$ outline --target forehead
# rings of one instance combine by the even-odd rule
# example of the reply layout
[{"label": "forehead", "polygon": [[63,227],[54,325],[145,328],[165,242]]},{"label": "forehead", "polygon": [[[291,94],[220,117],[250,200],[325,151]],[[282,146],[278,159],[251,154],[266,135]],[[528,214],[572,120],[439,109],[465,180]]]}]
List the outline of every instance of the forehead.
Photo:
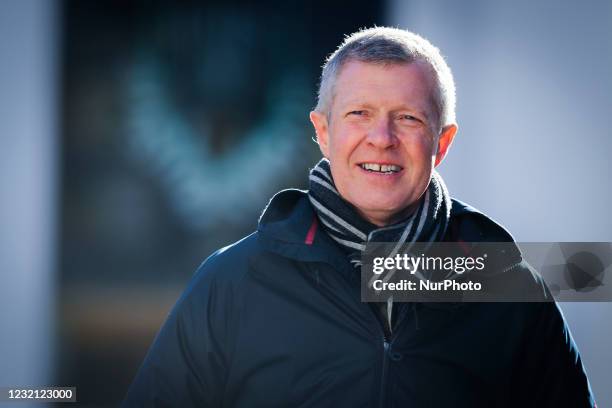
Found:
[{"label": "forehead", "polygon": [[401,63],[374,63],[351,60],[344,64],[337,77],[334,89],[334,101],[332,108],[341,108],[351,104],[369,104],[382,107],[403,107],[422,110],[430,116],[435,112],[434,101],[434,82],[433,75],[429,66],[423,62]]}]

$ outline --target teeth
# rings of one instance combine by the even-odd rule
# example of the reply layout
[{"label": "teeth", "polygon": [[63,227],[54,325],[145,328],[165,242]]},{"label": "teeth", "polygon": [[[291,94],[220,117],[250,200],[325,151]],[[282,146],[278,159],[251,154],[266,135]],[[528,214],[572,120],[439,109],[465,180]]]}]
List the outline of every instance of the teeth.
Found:
[{"label": "teeth", "polygon": [[363,163],[365,164],[361,164],[361,167],[366,170],[384,173],[392,173],[400,171],[401,167],[394,165],[381,165],[373,163]]}]

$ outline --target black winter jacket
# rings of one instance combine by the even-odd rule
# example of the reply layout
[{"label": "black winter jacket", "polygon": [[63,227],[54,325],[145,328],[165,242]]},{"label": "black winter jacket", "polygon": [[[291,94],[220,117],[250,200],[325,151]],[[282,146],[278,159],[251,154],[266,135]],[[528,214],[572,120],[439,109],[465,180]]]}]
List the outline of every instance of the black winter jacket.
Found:
[{"label": "black winter jacket", "polygon": [[[336,243],[317,227],[316,217],[304,192],[287,189],[274,197],[261,218],[257,232],[213,254],[202,264],[160,331],[127,395],[124,406],[135,407],[466,407],[590,407],[594,404],[581,360],[556,303],[513,303],[415,304],[401,308],[390,338],[385,341],[382,328],[371,307],[360,301],[360,278]],[[454,199],[447,241],[507,241],[512,239],[508,233],[484,215]],[[529,273],[523,268],[513,268],[512,273]]]}]

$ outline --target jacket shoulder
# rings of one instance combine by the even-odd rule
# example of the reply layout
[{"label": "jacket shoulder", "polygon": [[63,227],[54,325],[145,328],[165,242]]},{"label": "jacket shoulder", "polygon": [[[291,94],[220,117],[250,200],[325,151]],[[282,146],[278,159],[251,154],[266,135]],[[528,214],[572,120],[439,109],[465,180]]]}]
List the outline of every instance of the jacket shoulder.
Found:
[{"label": "jacket shoulder", "polygon": [[255,255],[261,252],[261,247],[258,241],[258,233],[254,232],[249,235],[230,245],[220,248],[203,261],[195,272],[194,281],[202,280],[202,279],[228,283],[240,281],[247,271],[250,259]]},{"label": "jacket shoulder", "polygon": [[449,232],[447,236],[447,240],[454,241],[477,242],[514,242],[513,236],[499,223],[479,210],[459,200],[452,198],[451,217]]},{"label": "jacket shoulder", "polygon": [[164,323],[148,353],[130,389],[122,406],[126,407],[159,406],[178,406],[185,407],[208,406],[222,406],[224,378],[220,373],[228,372],[230,358],[239,331],[240,316],[244,308],[244,282],[251,256],[258,251],[257,235],[254,233],[233,244],[220,249],[207,258],[198,269]]}]

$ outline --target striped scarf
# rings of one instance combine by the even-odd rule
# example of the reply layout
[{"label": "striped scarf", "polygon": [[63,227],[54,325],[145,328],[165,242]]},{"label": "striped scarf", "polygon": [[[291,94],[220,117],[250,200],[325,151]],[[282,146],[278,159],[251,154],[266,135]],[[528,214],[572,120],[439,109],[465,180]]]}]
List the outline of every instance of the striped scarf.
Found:
[{"label": "striped scarf", "polygon": [[361,267],[361,254],[368,242],[392,242],[397,243],[395,249],[389,256],[394,256],[396,251],[406,243],[408,250],[413,242],[429,242],[440,241],[444,237],[450,217],[451,201],[445,185],[440,175],[434,171],[427,189],[421,200],[420,204],[413,214],[403,221],[390,226],[380,227],[370,223],[362,218],[351,205],[340,196],[335,186],[331,173],[329,161],[324,158],[311,170],[309,178],[309,199],[328,235],[336,241],[348,254],[350,262],[356,267]]}]

